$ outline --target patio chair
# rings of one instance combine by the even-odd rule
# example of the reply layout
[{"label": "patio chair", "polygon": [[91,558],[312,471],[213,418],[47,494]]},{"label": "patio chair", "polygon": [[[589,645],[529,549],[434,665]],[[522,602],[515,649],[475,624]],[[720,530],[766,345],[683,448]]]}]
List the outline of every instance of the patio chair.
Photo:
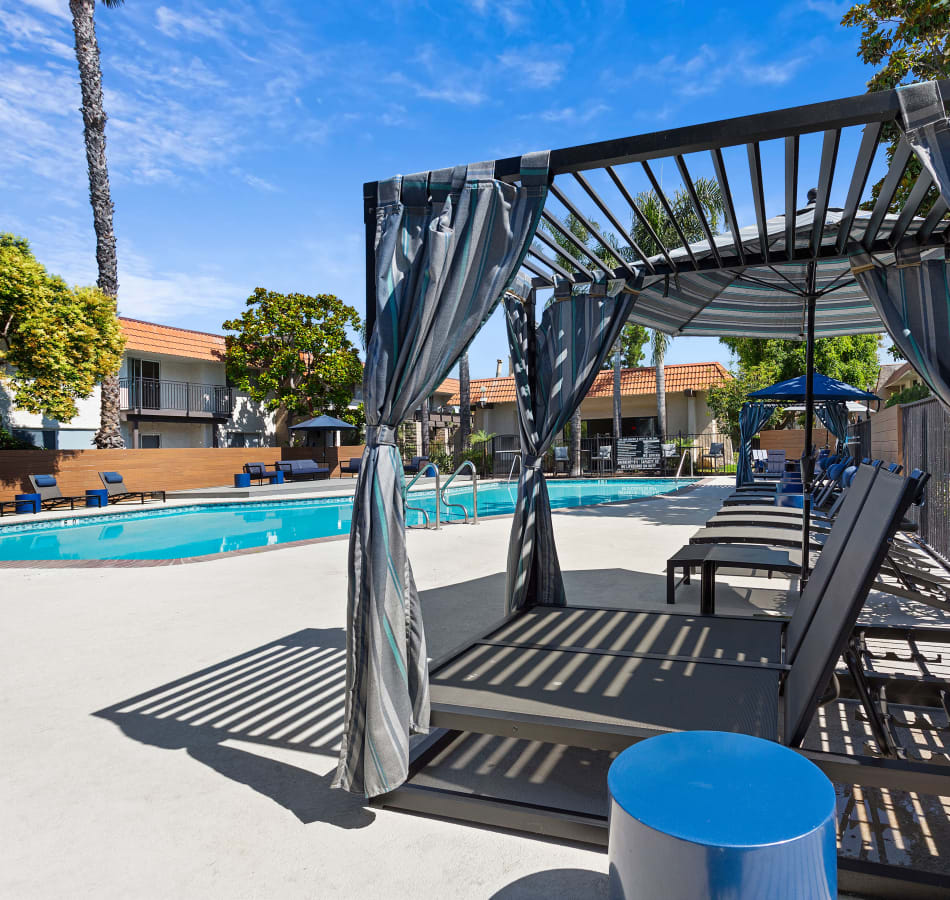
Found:
[{"label": "patio chair", "polygon": [[674,470],[676,464],[675,461],[678,455],[677,451],[677,447],[675,443],[663,443],[661,446],[661,474]]},{"label": "patio chair", "polygon": [[725,456],[724,447],[724,443],[718,442],[712,442],[708,451],[702,454],[700,462],[701,467],[703,467],[703,460],[709,459],[713,472],[718,468],[717,464],[724,464]]},{"label": "patio chair", "polygon": [[103,486],[107,492],[109,503],[118,503],[138,500],[143,504],[148,500],[157,500],[166,501],[166,494],[164,490],[137,491],[128,490],[120,473],[113,471],[100,472],[98,475]]},{"label": "patio chair", "polygon": [[752,467],[753,473],[764,474],[767,470],[767,451],[763,449],[752,448]]},{"label": "patio chair", "polygon": [[613,472],[613,453],[611,445],[603,445],[597,448],[597,454],[593,461],[596,463],[598,474],[609,474]]},{"label": "patio chair", "polygon": [[269,481],[270,479],[266,463],[258,462],[252,463],[245,463],[242,470],[249,475],[251,481],[256,481],[262,484],[265,480]]},{"label": "patio chair", "polygon": [[53,509],[68,505],[70,509],[74,509],[76,504],[84,506],[86,502],[86,496],[64,496],[57,484],[56,478],[50,474],[28,475],[33,492],[39,495],[42,509]]},{"label": "patio chair", "polygon": [[342,478],[343,474],[349,474],[355,477],[359,475],[361,466],[361,457],[354,458],[349,458],[345,465],[340,465],[340,478]]},{"label": "patio chair", "polygon": [[315,460],[308,459],[300,460],[280,460],[275,462],[275,469],[283,471],[286,480],[313,480],[325,478],[329,478],[330,472],[328,467],[319,465]]},{"label": "patio chair", "polygon": [[428,456],[413,456],[409,463],[404,464],[404,473],[414,475],[418,473],[423,465],[427,465],[429,462]]},{"label": "patio chair", "polygon": [[554,468],[554,474],[557,475],[559,468],[563,467],[563,474],[569,474],[570,470],[569,448],[565,445],[558,445],[553,448],[554,454],[553,462]]}]

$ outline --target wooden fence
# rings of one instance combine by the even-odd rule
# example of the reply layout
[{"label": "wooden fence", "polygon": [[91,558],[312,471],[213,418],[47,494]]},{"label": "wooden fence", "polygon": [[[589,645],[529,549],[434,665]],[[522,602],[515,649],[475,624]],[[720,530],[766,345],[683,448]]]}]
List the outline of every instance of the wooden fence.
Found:
[{"label": "wooden fence", "polygon": [[[759,448],[766,450],[784,450],[788,460],[799,459],[804,449],[805,429],[776,429],[774,430],[764,430],[759,433]],[[822,447],[829,443],[833,447],[835,442],[834,437],[822,428],[815,428],[813,432],[813,441],[816,447]]]},{"label": "wooden fence", "polygon": [[278,459],[299,459],[314,458],[327,461],[332,476],[338,475],[340,464],[363,454],[362,445],[325,448],[219,448],[84,450],[0,450],[0,500],[13,499],[15,494],[30,491],[28,474],[54,474],[63,495],[81,495],[88,489],[101,487],[98,471],[119,471],[130,490],[162,489],[169,491],[231,484],[234,473],[241,472],[244,462],[264,462],[271,466]]}]

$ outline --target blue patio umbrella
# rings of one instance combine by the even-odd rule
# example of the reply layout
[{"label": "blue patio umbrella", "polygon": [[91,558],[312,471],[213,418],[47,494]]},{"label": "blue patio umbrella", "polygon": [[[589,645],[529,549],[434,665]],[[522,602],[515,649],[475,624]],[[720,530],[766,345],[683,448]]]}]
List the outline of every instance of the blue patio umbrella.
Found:
[{"label": "blue patio umbrella", "polygon": [[321,415],[291,426],[289,430],[312,431],[332,431],[352,429],[358,427],[350,423],[328,415]]},{"label": "blue patio umbrella", "polygon": [[[856,401],[874,403],[879,407],[881,399],[871,392],[854,387],[839,380],[816,372],[812,376],[813,401],[831,402],[838,401]],[[767,400],[781,403],[805,400],[807,393],[806,376],[800,375],[750,393],[746,396],[752,400]]]}]

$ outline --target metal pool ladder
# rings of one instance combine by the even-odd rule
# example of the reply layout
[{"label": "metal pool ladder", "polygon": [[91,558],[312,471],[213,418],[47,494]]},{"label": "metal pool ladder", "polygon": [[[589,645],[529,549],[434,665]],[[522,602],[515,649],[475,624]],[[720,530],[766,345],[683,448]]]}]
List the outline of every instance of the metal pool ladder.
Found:
[{"label": "metal pool ladder", "polygon": [[428,472],[430,467],[434,469],[436,482],[435,491],[435,523],[434,530],[440,530],[440,472],[438,467],[435,463],[427,462],[419,471],[403,489],[403,495],[406,511],[417,511],[422,513],[426,529],[430,529],[430,520],[428,512],[423,507],[410,506],[408,503],[408,492],[418,479]]},{"label": "metal pool ladder", "polygon": [[473,501],[473,524],[478,524],[477,486],[478,478],[476,468],[471,460],[465,460],[452,474],[441,488],[440,495],[442,504],[446,507],[457,507],[462,510],[465,524],[468,524],[468,515],[466,507],[460,503],[453,503],[448,501],[445,496],[445,492],[451,484],[457,475],[467,468],[471,469],[472,477]]}]

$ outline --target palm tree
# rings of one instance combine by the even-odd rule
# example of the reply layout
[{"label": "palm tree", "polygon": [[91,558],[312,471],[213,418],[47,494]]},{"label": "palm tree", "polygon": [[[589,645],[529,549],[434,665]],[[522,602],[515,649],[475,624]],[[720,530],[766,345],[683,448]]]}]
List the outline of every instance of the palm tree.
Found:
[{"label": "palm tree", "polygon": [[456,461],[458,465],[462,457],[468,451],[470,443],[471,423],[470,373],[468,352],[466,350],[459,359],[459,384],[460,406],[459,451],[460,459]]},{"label": "palm tree", "polygon": [[[683,237],[690,243],[705,239],[705,231],[688,192],[681,187],[668,197],[672,218],[655,191],[644,191],[635,196],[635,203],[654,232],[636,215],[632,222],[632,236],[647,254],[658,254],[661,249],[654,237],[654,233],[669,250],[683,245]],[[666,406],[664,361],[672,336],[654,330],[651,334],[652,361],[656,371],[658,426],[659,437],[663,440],[666,436]],[[711,231],[717,234],[724,219],[724,201],[718,181],[707,178],[697,178],[694,183],[695,193]]]},{"label": "palm tree", "polygon": [[666,435],[666,408],[665,369],[664,360],[669,344],[672,340],[672,336],[660,331],[653,330],[651,334],[651,341],[652,361],[655,368],[657,399],[657,429],[659,438],[664,442]]},{"label": "palm tree", "polygon": [[621,378],[622,353],[619,341],[614,347],[613,358],[613,435],[615,442],[621,438],[622,430]]},{"label": "palm tree", "polygon": [[[69,0],[75,36],[75,47],[80,77],[85,144],[90,184],[90,199],[93,211],[99,289],[109,297],[116,298],[118,289],[115,235],[113,229],[113,205],[111,199],[107,165],[105,129],[106,117],[103,106],[100,61],[94,23],[95,0]],[[120,404],[118,371],[102,380],[100,426],[94,438],[95,445],[102,450],[125,447],[120,428]],[[119,7],[125,0],[101,0],[107,8]]]},{"label": "palm tree", "polygon": [[428,458],[430,447],[430,397],[423,401],[421,408],[421,455]]},{"label": "palm tree", "polygon": [[580,405],[578,405],[570,420],[571,448],[571,458],[572,462],[571,471],[572,476],[577,477],[582,476],[581,453],[581,436],[582,422]]}]

